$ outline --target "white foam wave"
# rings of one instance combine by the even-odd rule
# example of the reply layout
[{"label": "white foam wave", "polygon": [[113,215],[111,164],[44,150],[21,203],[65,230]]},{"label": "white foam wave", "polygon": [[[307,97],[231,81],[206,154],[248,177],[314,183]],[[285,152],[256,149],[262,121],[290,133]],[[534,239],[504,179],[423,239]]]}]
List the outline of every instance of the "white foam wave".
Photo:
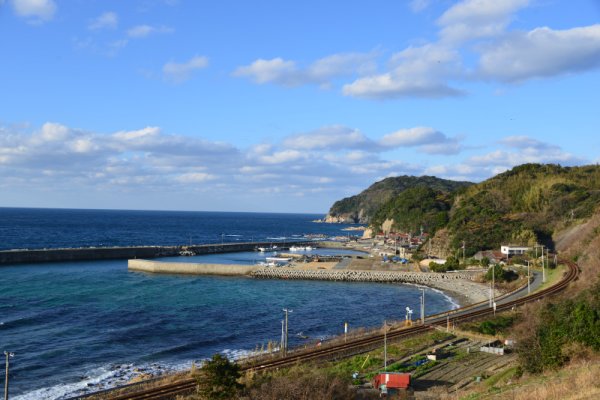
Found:
[{"label": "white foam wave", "polygon": [[15,400],[62,399],[77,396],[128,384],[133,379],[139,377],[155,377],[168,373],[172,373],[184,370],[191,367],[192,360],[173,364],[161,364],[157,363],[136,365],[132,364],[125,364],[109,365],[96,368],[89,371],[78,382],[66,383],[44,388],[38,389],[19,395],[10,397]]},{"label": "white foam wave", "polygon": [[442,290],[432,287],[424,285],[412,283],[403,283],[404,285],[413,286],[430,290],[440,294],[445,298],[447,302],[451,304],[451,309],[453,310],[457,309],[461,307],[459,303],[452,297]]},{"label": "white foam wave", "polygon": [[[193,362],[196,366],[201,366],[207,359],[199,359],[197,360],[184,360],[171,363],[117,364],[108,365],[88,370],[79,382],[66,383],[39,389],[11,397],[12,400],[64,399],[121,386],[126,385],[136,378],[140,377],[149,378],[184,371],[190,368]],[[235,361],[255,355],[253,351],[237,349],[224,349],[221,353],[231,360]]]}]

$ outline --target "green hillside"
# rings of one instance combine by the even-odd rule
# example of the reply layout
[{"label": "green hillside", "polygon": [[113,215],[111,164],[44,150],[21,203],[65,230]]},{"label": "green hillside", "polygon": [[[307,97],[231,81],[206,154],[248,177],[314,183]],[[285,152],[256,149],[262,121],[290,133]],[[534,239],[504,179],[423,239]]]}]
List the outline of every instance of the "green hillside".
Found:
[{"label": "green hillside", "polygon": [[446,226],[448,222],[453,196],[450,192],[437,190],[424,186],[418,186],[406,190],[391,199],[380,207],[373,217],[371,225],[377,230],[379,230],[384,221],[391,218],[394,222],[392,227],[394,231],[405,232],[417,232],[422,226],[428,233],[433,233],[439,228]]},{"label": "green hillside", "polygon": [[429,176],[416,177],[412,176],[401,176],[387,178],[375,183],[359,194],[335,202],[331,208],[326,218],[330,222],[344,222],[369,223],[380,208],[404,191],[411,188],[422,187],[441,192],[450,192],[454,190],[472,185],[472,183],[447,180]]},{"label": "green hillside", "polygon": [[589,218],[600,203],[600,166],[562,167],[558,165],[524,164],[466,189],[461,195],[457,196],[450,212],[448,226],[452,239],[452,247],[457,247],[465,240],[468,255],[482,249],[498,248],[501,243],[511,242],[530,245],[539,242],[552,247],[551,237],[555,230],[566,226],[579,220]]}]

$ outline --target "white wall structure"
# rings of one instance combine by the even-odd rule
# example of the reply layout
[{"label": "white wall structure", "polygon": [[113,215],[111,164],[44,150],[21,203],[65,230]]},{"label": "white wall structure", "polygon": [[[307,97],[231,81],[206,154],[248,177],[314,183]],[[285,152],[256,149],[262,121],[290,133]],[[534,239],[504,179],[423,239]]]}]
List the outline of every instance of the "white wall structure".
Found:
[{"label": "white wall structure", "polygon": [[529,247],[524,246],[502,245],[501,248],[501,253],[505,255],[511,256],[516,255],[521,255],[531,250],[531,248]]}]

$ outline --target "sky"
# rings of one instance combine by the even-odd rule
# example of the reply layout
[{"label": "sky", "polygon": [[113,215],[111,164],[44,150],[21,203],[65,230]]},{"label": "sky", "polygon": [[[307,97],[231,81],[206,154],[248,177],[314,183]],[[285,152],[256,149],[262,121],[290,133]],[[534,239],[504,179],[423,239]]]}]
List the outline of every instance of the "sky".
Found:
[{"label": "sky", "polygon": [[31,207],[325,213],[334,201],[357,193],[384,177],[404,175],[433,175],[441,178],[479,182],[522,163],[557,163],[568,167],[600,162],[600,0],[478,0],[346,1],[40,0],[0,0],[0,207]]}]

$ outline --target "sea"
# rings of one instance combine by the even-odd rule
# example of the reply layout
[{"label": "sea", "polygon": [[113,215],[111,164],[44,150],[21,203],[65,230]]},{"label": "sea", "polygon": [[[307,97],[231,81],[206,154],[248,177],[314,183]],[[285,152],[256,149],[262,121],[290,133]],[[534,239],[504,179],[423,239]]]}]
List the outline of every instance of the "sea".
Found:
[{"label": "sea", "polygon": [[[404,320],[407,306],[418,313],[420,289],[412,285],[313,281],[259,280],[243,277],[156,275],[127,271],[127,260],[112,260],[0,266],[0,350],[15,353],[10,360],[10,398],[17,400],[42,399],[63,399],[125,384],[141,376],[154,376],[187,369],[218,353],[237,359],[268,348],[270,343],[280,342],[283,308],[289,309],[289,346],[313,346],[343,333],[345,322],[351,329],[380,327],[385,320]],[[148,245],[173,245],[259,241],[278,243],[297,239],[347,236],[347,225],[314,223],[324,215],[307,214],[46,209],[0,208],[0,250]],[[175,257],[165,260],[251,264],[265,259],[258,251],[181,258]],[[434,313],[456,308],[456,302],[444,293],[427,287],[425,295],[427,312]],[[347,250],[312,250],[319,254],[353,254]],[[4,373],[0,380],[4,386]]]}]

